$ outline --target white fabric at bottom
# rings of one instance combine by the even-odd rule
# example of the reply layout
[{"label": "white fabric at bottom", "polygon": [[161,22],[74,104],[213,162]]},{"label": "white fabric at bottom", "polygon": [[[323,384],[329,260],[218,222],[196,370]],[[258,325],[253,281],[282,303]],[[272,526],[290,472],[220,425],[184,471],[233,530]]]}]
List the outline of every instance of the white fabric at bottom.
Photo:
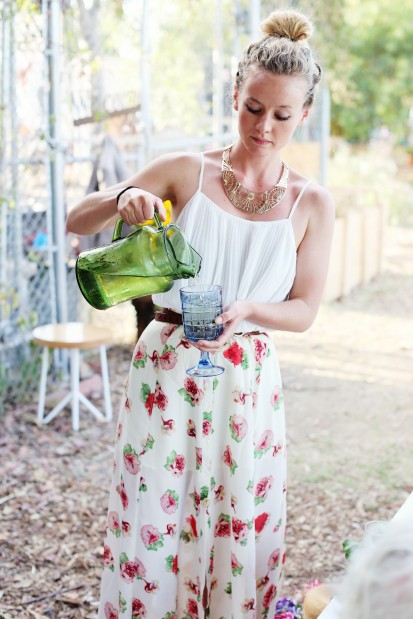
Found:
[{"label": "white fabric at bottom", "polygon": [[215,378],[191,379],[184,370],[197,364],[200,351],[188,345],[181,326],[152,322],[142,335],[135,349],[118,425],[113,477],[109,503],[99,618],[195,619],[199,618],[226,619],[273,617],[284,561],[286,460],[285,455],[285,427],[280,374],[273,341],[265,334],[234,335],[221,352],[214,356],[214,363],[224,366],[225,372]]}]

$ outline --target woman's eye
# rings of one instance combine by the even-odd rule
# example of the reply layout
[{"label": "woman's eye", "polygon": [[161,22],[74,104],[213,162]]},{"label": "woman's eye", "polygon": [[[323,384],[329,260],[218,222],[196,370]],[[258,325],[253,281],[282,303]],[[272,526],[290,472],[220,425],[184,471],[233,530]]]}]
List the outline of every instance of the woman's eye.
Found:
[{"label": "woman's eye", "polygon": [[275,115],[276,119],[282,121],[286,121],[291,117],[289,116],[285,116]]},{"label": "woman's eye", "polygon": [[257,114],[261,111],[260,110],[259,108],[254,108],[246,104],[246,107],[249,112],[253,114]]}]

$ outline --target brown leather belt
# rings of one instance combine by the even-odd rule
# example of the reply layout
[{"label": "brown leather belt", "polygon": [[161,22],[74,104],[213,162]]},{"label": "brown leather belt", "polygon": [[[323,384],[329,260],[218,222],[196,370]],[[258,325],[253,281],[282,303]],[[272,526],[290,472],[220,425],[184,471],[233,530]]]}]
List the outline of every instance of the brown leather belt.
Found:
[{"label": "brown leather belt", "polygon": [[182,319],[182,315],[170,309],[166,308],[162,308],[161,310],[155,311],[155,320],[158,321],[172,324],[181,325],[183,324]]},{"label": "brown leather belt", "polygon": [[[154,317],[156,321],[173,324],[179,325],[183,325],[182,315],[168,308],[162,308],[161,310],[157,310]],[[238,332],[234,335],[254,336],[259,335],[264,335],[268,337],[268,334],[264,331],[258,331],[242,332]]]}]

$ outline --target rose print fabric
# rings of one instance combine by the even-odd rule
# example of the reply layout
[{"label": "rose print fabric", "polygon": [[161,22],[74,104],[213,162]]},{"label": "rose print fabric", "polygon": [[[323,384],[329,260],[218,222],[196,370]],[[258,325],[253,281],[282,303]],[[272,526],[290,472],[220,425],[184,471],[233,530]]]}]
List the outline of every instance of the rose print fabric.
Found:
[{"label": "rose print fabric", "polygon": [[285,428],[280,375],[274,346],[267,334],[235,335],[214,359],[216,363],[225,367],[225,373],[215,378],[191,379],[184,370],[197,364],[200,351],[188,345],[181,326],[152,322],[143,334],[135,349],[118,422],[113,473],[104,546],[102,585],[98,619],[202,619],[256,619],[273,616],[284,561],[285,509]]}]

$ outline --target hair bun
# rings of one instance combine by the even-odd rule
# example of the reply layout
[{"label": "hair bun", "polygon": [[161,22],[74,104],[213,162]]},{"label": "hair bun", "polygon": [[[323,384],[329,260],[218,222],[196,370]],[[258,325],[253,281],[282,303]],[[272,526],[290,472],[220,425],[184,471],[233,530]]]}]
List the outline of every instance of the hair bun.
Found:
[{"label": "hair bun", "polygon": [[307,39],[312,35],[313,29],[311,21],[306,16],[299,12],[294,10],[284,10],[280,9],[272,12],[262,24],[262,31],[265,36],[284,37],[294,41],[303,41]]}]

